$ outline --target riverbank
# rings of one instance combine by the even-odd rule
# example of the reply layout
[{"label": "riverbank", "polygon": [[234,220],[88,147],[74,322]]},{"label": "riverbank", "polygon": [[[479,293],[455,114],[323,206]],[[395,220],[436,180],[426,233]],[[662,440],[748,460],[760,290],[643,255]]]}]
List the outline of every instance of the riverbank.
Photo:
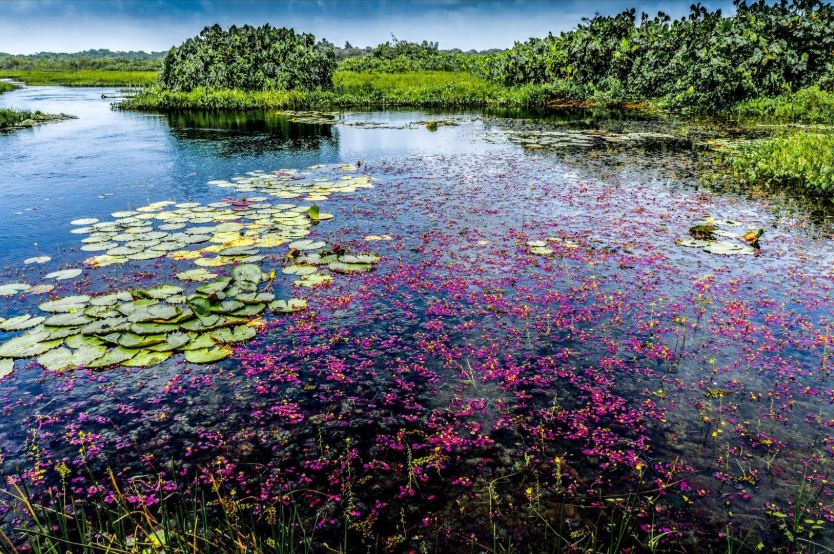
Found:
[{"label": "riverbank", "polygon": [[97,87],[102,86],[146,86],[152,84],[157,79],[157,71],[126,71],[104,70],[59,70],[55,71],[43,70],[0,70],[0,78],[12,78],[28,85],[52,85],[78,87],[85,86]]}]

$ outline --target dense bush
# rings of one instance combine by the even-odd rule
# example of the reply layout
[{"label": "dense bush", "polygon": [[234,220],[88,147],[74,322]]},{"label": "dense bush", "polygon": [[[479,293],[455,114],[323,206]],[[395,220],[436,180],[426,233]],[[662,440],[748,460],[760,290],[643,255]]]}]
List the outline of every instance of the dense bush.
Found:
[{"label": "dense bush", "polygon": [[161,77],[162,85],[168,90],[189,91],[198,87],[245,90],[316,90],[332,88],[332,77],[336,64],[333,47],[325,41],[317,42],[312,34],[297,34],[292,29],[271,27],[233,26],[226,30],[217,25],[205,28],[198,36],[186,40],[181,46],[172,48],[164,59]]},{"label": "dense bush", "polygon": [[363,51],[359,55],[348,57],[340,62],[339,69],[347,71],[393,73],[419,71],[460,71],[470,69],[477,54],[466,54],[458,50],[440,50],[438,43],[425,41],[418,43],[395,39]]},{"label": "dense bush", "polygon": [[776,3],[761,0],[751,3],[735,0],[735,15],[726,17],[719,11],[712,12],[699,5],[693,5],[689,17],[673,20],[663,13],[651,18],[643,14],[638,23],[634,9],[613,16],[598,16],[585,21],[572,31],[516,44],[512,49],[487,57],[476,69],[481,75],[506,85],[553,83],[560,80],[572,81],[583,98],[599,96],[621,100],[664,98],[674,107],[689,107],[705,110],[715,110],[748,98],[777,95],[817,83],[825,87],[834,86],[834,7],[819,0],[783,0]]}]

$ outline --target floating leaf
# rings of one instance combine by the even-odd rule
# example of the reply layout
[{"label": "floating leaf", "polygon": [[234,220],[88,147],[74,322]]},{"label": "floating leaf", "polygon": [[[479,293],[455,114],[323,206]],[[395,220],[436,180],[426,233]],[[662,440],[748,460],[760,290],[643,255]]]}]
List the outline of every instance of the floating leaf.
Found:
[{"label": "floating leaf", "polygon": [[50,273],[44,277],[48,279],[63,280],[71,279],[77,277],[83,273],[83,270],[79,269],[68,269],[66,270],[62,270]]},{"label": "floating leaf", "polygon": [[274,311],[282,313],[290,313],[303,310],[307,308],[307,302],[303,299],[292,298],[288,300],[281,299],[270,303],[269,308]]},{"label": "floating leaf", "polygon": [[43,264],[48,262],[52,259],[48,256],[37,256],[39,257],[34,257],[24,260],[24,264],[28,265],[33,264]]},{"label": "floating leaf", "polygon": [[223,328],[212,332],[212,337],[217,341],[221,343],[233,343],[246,341],[254,337],[257,332],[253,327],[247,326],[239,326],[232,328]]},{"label": "floating leaf", "polygon": [[19,316],[10,318],[0,322],[0,330],[7,331],[16,331],[28,329],[36,326],[44,321],[45,317],[34,317],[28,314],[26,314]]},{"label": "floating leaf", "polygon": [[218,275],[201,268],[197,269],[180,272],[176,274],[177,278],[182,280],[197,281],[205,281],[213,279]]},{"label": "floating leaf", "polygon": [[173,354],[169,351],[162,351],[140,350],[138,354],[128,360],[120,363],[123,365],[129,367],[148,367],[160,364],[169,358]]},{"label": "floating leaf", "polygon": [[0,361],[0,379],[7,377],[13,373],[14,367],[14,360],[6,358],[2,358]]},{"label": "floating leaf", "polygon": [[0,285],[0,297],[6,297],[15,295],[19,293],[27,290],[31,288],[31,286],[25,283],[8,283],[10,284]]},{"label": "floating leaf", "polygon": [[307,210],[307,214],[310,219],[314,221],[318,221],[319,219],[320,211],[318,206],[317,205],[313,205]]},{"label": "floating leaf", "polygon": [[217,347],[185,351],[185,358],[189,363],[202,364],[217,362],[229,356],[233,351],[229,348],[221,346],[215,346]]},{"label": "floating leaf", "polygon": [[91,301],[91,297],[84,295],[77,295],[73,296],[65,297],[56,300],[44,302],[38,306],[43,311],[55,313],[65,313],[82,310],[87,303]]}]

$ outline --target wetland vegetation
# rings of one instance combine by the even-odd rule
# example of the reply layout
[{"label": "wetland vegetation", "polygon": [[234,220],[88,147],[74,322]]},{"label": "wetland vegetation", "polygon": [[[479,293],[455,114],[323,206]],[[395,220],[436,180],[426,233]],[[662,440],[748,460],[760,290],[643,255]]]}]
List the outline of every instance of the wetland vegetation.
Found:
[{"label": "wetland vegetation", "polygon": [[[799,1],[738,3],[730,16],[695,6],[687,17],[620,15],[589,19],[573,30],[489,52],[445,51],[433,42],[392,41],[362,49],[271,26],[211,27],[164,54],[89,52],[0,57],[0,74],[26,83],[6,86],[0,118],[0,150],[4,186],[0,196],[0,381],[0,549],[11,553],[384,552],[828,552],[834,549],[834,394],[830,359],[834,336],[834,131],[834,11],[829,3]],[[22,130],[53,117],[64,110],[79,116],[60,125]],[[109,105],[127,84],[146,86],[139,94]]]}]

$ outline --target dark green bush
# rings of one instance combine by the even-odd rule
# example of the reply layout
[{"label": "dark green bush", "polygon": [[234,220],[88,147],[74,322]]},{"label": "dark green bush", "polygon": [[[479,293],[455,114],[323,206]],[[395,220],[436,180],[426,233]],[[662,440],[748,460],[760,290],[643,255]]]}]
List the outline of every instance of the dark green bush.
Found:
[{"label": "dark green bush", "polygon": [[673,20],[661,12],[652,18],[643,14],[638,23],[634,9],[612,16],[598,16],[585,21],[572,31],[516,44],[512,49],[489,56],[480,62],[476,70],[482,76],[505,85],[542,84],[565,80],[574,82],[583,97],[604,97],[618,100],[664,98],[671,107],[713,111],[748,98],[778,95],[815,84],[828,88],[834,85],[834,7],[819,0],[783,0],[774,3],[761,0],[751,3],[735,0],[736,13],[730,17],[694,4],[688,17]]},{"label": "dark green bush", "polygon": [[292,29],[271,27],[233,26],[226,30],[217,25],[206,28],[198,35],[171,49],[164,60],[161,76],[162,85],[168,90],[189,91],[199,87],[246,90],[324,90],[332,88],[332,76],[336,66],[334,47],[325,41],[317,42],[312,34],[297,34]]}]

